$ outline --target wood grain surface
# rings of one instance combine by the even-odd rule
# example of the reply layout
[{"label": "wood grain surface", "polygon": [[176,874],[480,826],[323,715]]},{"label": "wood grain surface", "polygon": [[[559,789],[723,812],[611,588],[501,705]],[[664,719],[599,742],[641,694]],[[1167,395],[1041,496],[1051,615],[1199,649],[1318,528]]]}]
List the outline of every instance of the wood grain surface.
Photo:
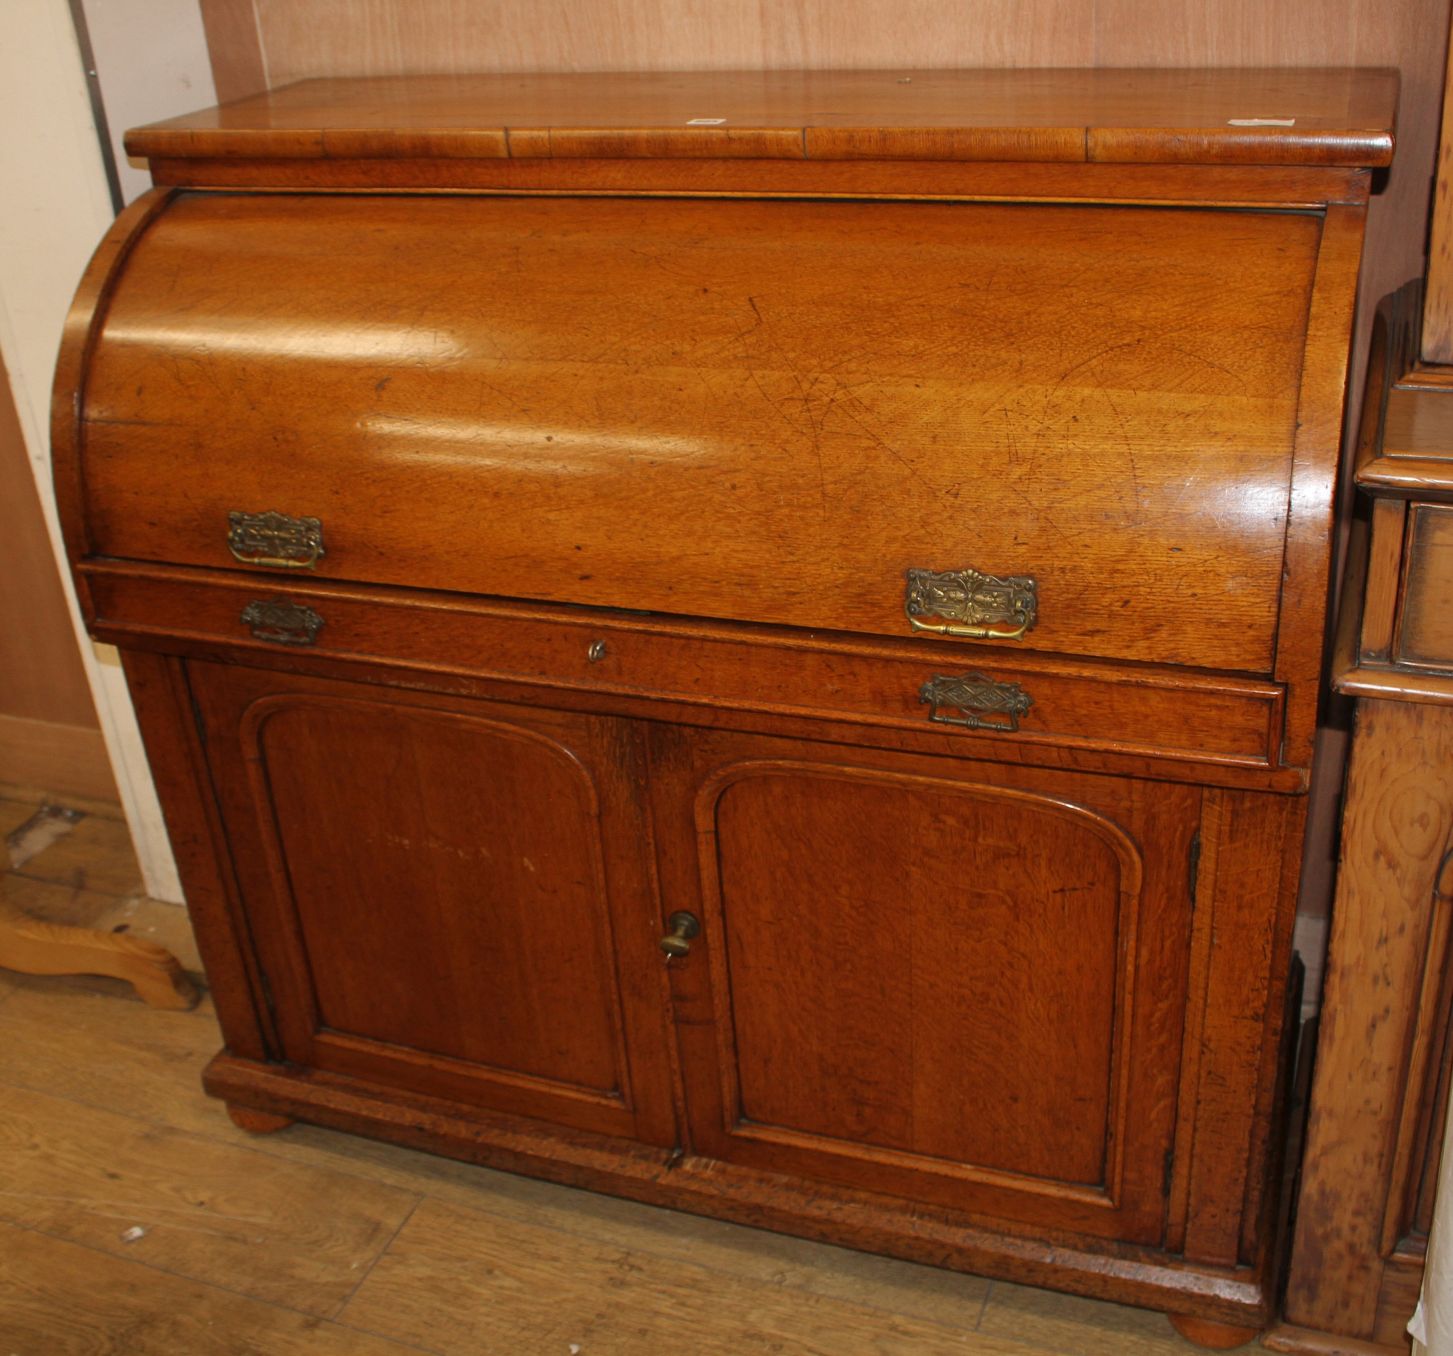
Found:
[{"label": "wood grain surface", "polygon": [[1397,87],[1392,71],[1179,70],[1132,73],[1116,70],[1052,69],[1035,71],[810,71],[533,74],[506,79],[474,76],[310,82],[129,132],[126,147],[136,156],[384,157],[441,155],[461,158],[605,156],[889,159],[1383,165],[1391,160]]},{"label": "wood grain surface", "polygon": [[[106,1252],[137,1259],[189,1278],[229,1286],[245,1271],[249,1295],[320,1316],[333,1312],[357,1284],[357,1269],[377,1256],[414,1205],[407,1193],[337,1175],[330,1181],[273,1162],[246,1184],[243,1150],[204,1142],[193,1147],[187,1181],[173,1181],[168,1168],[174,1149],[169,1134],[106,1111],[66,1106],[72,1134],[57,1144],[40,1132],[60,1111],[45,1094],[11,1089],[6,1094],[2,1135],[7,1163],[7,1187],[0,1199],[0,1220]],[[144,1231],[133,1240],[124,1236],[134,1227]]]},{"label": "wood grain surface", "polygon": [[292,1308],[257,1301],[222,1286],[206,1285],[126,1257],[108,1256],[81,1245],[4,1223],[0,1228],[0,1285],[6,1297],[0,1317],[0,1337],[15,1351],[44,1351],[49,1356],[81,1356],[98,1351],[124,1349],[132,1356],[166,1356],[183,1350],[194,1356],[232,1356],[241,1351],[267,1352],[271,1356],[415,1356],[419,1349],[328,1322]]},{"label": "wood grain surface", "polygon": [[[354,1193],[338,1182],[380,1187],[441,1206],[451,1247],[435,1269],[422,1265],[411,1234],[406,1262],[415,1287],[392,1313],[388,1301],[402,1271],[381,1277],[369,1309],[384,1331],[410,1327],[431,1306],[439,1313],[461,1288],[489,1290],[496,1323],[545,1349],[557,1334],[556,1312],[588,1326],[601,1342],[637,1310],[652,1315],[658,1288],[687,1275],[695,1297],[680,1303],[698,1321],[690,1330],[664,1317],[659,1340],[688,1347],[737,1340],[745,1313],[764,1315],[813,1350],[811,1323],[820,1314],[864,1351],[908,1339],[976,1356],[1183,1356],[1191,1350],[1155,1312],[1034,1290],[573,1190],[306,1126],[258,1139],[233,1128],[219,1104],[200,1095],[195,1072],[220,1039],[210,998],[190,1014],[148,1009],[113,981],[0,975],[0,1005],[7,1039],[0,1043],[0,1127],[5,1126],[12,1090],[36,1092],[34,1128],[62,1159],[100,1152],[100,1169],[117,1168],[95,1144],[96,1111],[154,1142],[156,1205],[192,1189],[218,1193],[216,1166],[226,1164],[225,1194],[237,1213],[273,1208],[281,1166],[293,1191],[318,1211],[319,1228],[352,1228]],[[145,1239],[105,1251],[44,1232],[0,1223],[0,1341],[8,1350],[74,1356],[123,1347],[129,1356],[234,1356],[241,1351],[379,1356],[422,1349],[364,1331],[339,1313],[323,1318],[251,1296],[279,1264],[261,1248],[233,1254],[234,1271],[218,1283],[170,1273],[163,1255],[137,1253]],[[82,899],[37,877],[28,884],[27,904],[51,921],[120,926],[163,941],[196,967],[185,911],[135,897],[95,894]],[[569,1307],[547,1313],[535,1291],[516,1291],[489,1278],[490,1238],[525,1239],[586,1262],[578,1271],[601,1284],[571,1286]],[[0,833],[33,816],[39,801],[0,787]],[[151,1209],[152,1195],[136,1180],[136,1206]],[[359,1283],[372,1273],[366,1261],[348,1272]],[[452,1342],[471,1320],[446,1329]],[[49,875],[43,853],[35,869]]]},{"label": "wood grain surface", "polygon": [[[381,694],[365,686],[302,680],[224,666],[195,666],[189,674],[216,770],[228,781],[220,809],[234,843],[248,924],[259,938],[285,1055],[298,1063],[416,1087],[492,1108],[668,1146],[674,1142],[655,938],[640,926],[649,870],[628,729],[575,713]],[[330,768],[331,794],[319,803],[314,789],[320,768]]]},{"label": "wood grain surface", "polygon": [[[0,365],[0,473],[9,489],[0,500],[0,651],[0,716],[64,729],[73,743],[82,731],[96,732],[96,719],[49,538],[46,533],[7,373]],[[12,770],[7,779],[18,782],[26,780]],[[11,743],[0,733],[0,750]],[[93,794],[106,794],[104,781]],[[31,765],[42,766],[38,757]]]},{"label": "wood grain surface", "polygon": [[657,0],[581,0],[546,17],[525,0],[206,0],[204,15],[219,98],[229,100],[311,77],[453,72],[553,72],[619,70],[1049,67],[1206,67],[1367,66],[1399,68],[1401,84],[1397,162],[1372,212],[1362,303],[1368,321],[1377,300],[1421,271],[1445,74],[1448,7],[1444,0],[1350,0],[1309,20],[1298,6],[1234,0],[1190,8],[1126,0],[984,0],[968,23],[957,8],[923,0],[886,7],[874,0],[810,0],[785,8],[741,0],[684,7]]},{"label": "wood grain surface", "polygon": [[[115,291],[85,389],[84,460],[90,549],[107,556],[224,565],[230,510],[321,517],[327,550],[315,573],[327,577],[892,635],[911,634],[903,612],[907,568],[1037,577],[1041,619],[1022,647],[1267,673],[1273,660],[1306,311],[1320,231],[1312,216],[1019,206],[259,197],[186,198],[138,243]],[[1303,507],[1330,479],[1336,422],[1319,385],[1300,412],[1299,458],[1320,468],[1292,506],[1298,531],[1326,534],[1325,512]],[[1325,269],[1323,288],[1345,291],[1356,254]],[[1319,351],[1308,377],[1342,390]],[[1345,327],[1318,323],[1317,342],[1346,344]],[[914,238],[914,268],[898,268],[904,237]]]},{"label": "wood grain surface", "polygon": [[[1153,72],[1117,116],[1104,72],[1028,79],[1012,137],[991,98],[981,126],[923,116],[869,135],[849,98],[830,137],[782,114],[785,77],[643,82],[667,93],[756,90],[763,110],[684,139],[619,81],[551,82],[561,116],[476,128],[422,84],[404,129],[380,141],[395,111],[337,104],[330,129],[269,99],[217,132],[171,128],[170,164],[195,151],[202,174],[255,151],[259,173],[321,157],[294,187],[380,165],[377,189],[398,188],[428,157],[566,176],[517,195],[179,193],[154,199],[110,238],[70,323],[58,416],[61,482],[79,575],[152,653],[127,655],[201,894],[229,1040],[204,1082],[254,1129],[299,1119],[659,1203],[991,1274],[1167,1307],[1209,1341],[1269,1315],[1292,922],[1306,808],[1299,780],[1310,758],[1330,556],[1331,501],[1368,170],[1387,149],[1318,133],[1291,149],[1261,127],[1211,134],[1203,117],[1154,118],[1176,76]],[[1048,679],[1040,728],[974,730],[991,754],[948,730],[930,747],[888,685],[912,648],[952,673],[976,653]],[[228,516],[268,510],[321,519],[325,541],[298,591],[342,610],[320,646],[223,613],[245,578],[276,604],[293,581],[229,553]],[[1037,624],[989,649],[911,636],[902,589],[909,570],[972,570],[1036,578]],[[769,199],[817,163],[813,149],[845,157],[837,191],[884,195],[894,156],[980,156],[980,196],[998,156],[1057,158],[1000,181],[1021,202]],[[1205,744],[1216,698],[1267,698],[1268,723],[1208,752],[1204,787],[1191,749],[1096,726],[1097,675],[1126,692],[1164,691],[1158,717]],[[630,158],[701,154],[742,183],[713,197],[669,197],[664,179],[608,179]],[[423,618],[471,630],[464,594],[533,628],[500,643],[480,629],[451,657]],[[1248,203],[1178,163],[1238,159]],[[655,944],[684,906],[704,927],[669,963]],[[742,692],[756,649],[781,660],[780,693]],[[1090,90],[1076,166],[1059,85]],[[421,588],[418,639],[388,600]],[[618,621],[583,648],[570,622]],[[1106,177],[1110,158],[1141,159],[1122,187]],[[1053,200],[1074,177],[1096,205]],[[937,108],[952,80],[919,86]],[[605,110],[577,116],[583,86]]]},{"label": "wood grain surface", "polygon": [[1426,301],[1422,318],[1420,356],[1425,363],[1447,367],[1453,360],[1453,100],[1446,98],[1447,90],[1453,87],[1453,64],[1448,71],[1431,212],[1431,227],[1426,274]]},{"label": "wood grain surface", "polygon": [[1366,1339],[1374,1337],[1384,1256],[1383,1230],[1388,1219],[1407,1221],[1399,1188],[1389,1188],[1401,1107],[1389,1090],[1403,1086],[1405,1062],[1420,1009],[1433,889],[1453,837],[1453,758],[1449,746],[1450,717],[1446,708],[1384,701],[1361,701],[1346,805],[1342,864],[1331,941],[1307,1150],[1286,1311],[1291,1323]]},{"label": "wood grain surface", "polygon": [[1445,504],[1416,504],[1411,507],[1405,584],[1397,635],[1397,659],[1402,663],[1453,671],[1453,508]]}]

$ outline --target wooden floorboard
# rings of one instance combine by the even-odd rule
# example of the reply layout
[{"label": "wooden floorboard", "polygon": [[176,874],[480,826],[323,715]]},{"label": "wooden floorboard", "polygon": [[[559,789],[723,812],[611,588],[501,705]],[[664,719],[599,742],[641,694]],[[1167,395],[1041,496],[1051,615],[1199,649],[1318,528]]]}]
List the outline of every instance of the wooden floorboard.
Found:
[{"label": "wooden floorboard", "polygon": [[[140,1356],[457,1353],[473,1356],[719,1356],[1182,1356],[1197,1349],[1177,1338],[1160,1315],[937,1270],[533,1181],[303,1125],[262,1138],[245,1135],[199,1087],[200,1069],[221,1043],[209,1000],[188,1014],[149,1009],[116,980],[0,976],[0,1356],[59,1356],[90,1351]],[[78,821],[0,885],[25,907],[54,921],[128,930],[172,948],[189,970],[199,965],[183,910],[144,899],[118,819],[84,806]],[[43,798],[0,787],[0,838],[26,825]]]},{"label": "wooden floorboard", "polygon": [[0,1351],[17,1356],[256,1356],[408,1356],[421,1350],[171,1275],[149,1266],[10,1226],[0,1225]]}]

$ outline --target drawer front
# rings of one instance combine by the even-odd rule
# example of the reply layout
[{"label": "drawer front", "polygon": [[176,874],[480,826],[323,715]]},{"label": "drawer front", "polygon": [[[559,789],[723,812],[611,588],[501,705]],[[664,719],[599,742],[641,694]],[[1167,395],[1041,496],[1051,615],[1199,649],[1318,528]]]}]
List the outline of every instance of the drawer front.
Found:
[{"label": "drawer front", "polygon": [[[140,239],[117,282],[86,378],[82,442],[89,552],[101,556],[235,568],[228,542],[233,513],[319,520],[319,541],[274,556],[328,578],[894,637],[922,624],[1021,634],[1017,649],[1267,674],[1273,660],[1301,364],[1321,219],[1306,214],[1002,204],[204,194],[180,198]],[[265,537],[243,544],[243,561],[268,556]]]},{"label": "drawer front", "polygon": [[292,652],[714,707],[727,707],[781,716],[852,721],[866,729],[942,736],[971,747],[1003,741],[1147,755],[1245,769],[1275,768],[1284,712],[1284,694],[1276,684],[1052,661],[1005,652],[968,656],[958,647],[930,640],[889,643],[806,637],[790,641],[768,628],[690,626],[577,610],[545,611],[400,591],[271,587],[276,581],[215,575],[208,581],[174,571],[142,576],[90,567],[88,575],[97,633],[119,642],[211,642],[243,653]]},{"label": "drawer front", "polygon": [[1433,504],[1410,505],[1406,564],[1399,610],[1397,662],[1424,667],[1453,670],[1453,507]]}]

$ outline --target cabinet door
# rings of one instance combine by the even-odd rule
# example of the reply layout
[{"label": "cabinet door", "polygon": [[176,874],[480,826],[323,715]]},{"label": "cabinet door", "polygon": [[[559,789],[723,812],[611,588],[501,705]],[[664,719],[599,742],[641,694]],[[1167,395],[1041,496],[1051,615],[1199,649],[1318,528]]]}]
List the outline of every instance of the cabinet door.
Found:
[{"label": "cabinet door", "polygon": [[693,1149],[708,1156],[1039,1226],[1154,1244],[1164,1232],[1190,933],[1188,864],[1201,801],[1198,789],[755,738],[661,732],[652,763],[666,907],[699,912],[704,931],[687,958],[670,963]]},{"label": "cabinet door", "polygon": [[189,672],[248,927],[270,990],[281,1057],[299,1064],[498,1110],[668,1145],[674,1140],[660,956],[652,912],[639,738],[630,723],[199,663]]}]

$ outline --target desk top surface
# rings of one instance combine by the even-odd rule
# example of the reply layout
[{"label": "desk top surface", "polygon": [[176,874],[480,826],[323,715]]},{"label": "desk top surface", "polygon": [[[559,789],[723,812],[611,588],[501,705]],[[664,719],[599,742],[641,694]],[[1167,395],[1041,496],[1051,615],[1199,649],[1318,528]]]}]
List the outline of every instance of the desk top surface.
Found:
[{"label": "desk top surface", "polygon": [[1036,70],[673,72],[428,76],[311,80],[135,130],[126,139],[132,155],[155,158],[450,158],[454,159],[635,158],[884,159],[1379,167],[1392,160],[1398,82],[1396,71],[1345,69],[1104,69]]}]

